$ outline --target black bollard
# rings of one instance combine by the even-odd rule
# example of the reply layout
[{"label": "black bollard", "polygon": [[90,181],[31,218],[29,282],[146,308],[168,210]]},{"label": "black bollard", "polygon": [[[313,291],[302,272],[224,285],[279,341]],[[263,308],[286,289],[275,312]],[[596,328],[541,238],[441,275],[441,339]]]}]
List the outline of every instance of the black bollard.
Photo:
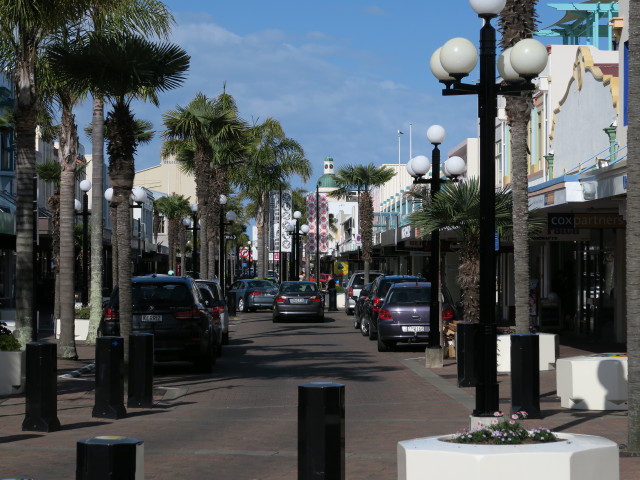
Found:
[{"label": "black bollard", "polygon": [[96,339],[95,400],[92,417],[115,419],[123,418],[126,414],[124,403],[124,338],[115,336],[104,336]]},{"label": "black bollard", "polygon": [[227,304],[226,306],[228,311],[228,315],[231,316],[235,316],[237,313],[235,292],[228,292],[227,295]]},{"label": "black bollard", "polygon": [[154,335],[150,333],[137,333],[130,335],[129,348],[129,357],[128,398],[127,407],[132,408],[149,408],[153,407],[153,389]]},{"label": "black bollard", "polygon": [[25,394],[26,412],[22,427],[23,431],[51,432],[60,430],[60,424],[57,414],[57,345],[49,342],[31,342],[26,345],[26,383]]},{"label": "black bollard", "polygon": [[528,418],[532,418],[537,419],[542,418],[540,407],[540,384],[539,361],[539,336],[534,334],[515,334],[511,336],[511,386],[512,390],[511,411],[512,415],[520,411],[526,412]]},{"label": "black bollard", "polygon": [[328,288],[329,300],[329,306],[328,311],[330,311],[334,312],[338,311],[337,306],[337,292],[336,288],[330,288],[329,290]]},{"label": "black bollard", "polygon": [[476,376],[474,356],[475,356],[475,341],[479,328],[479,324],[472,322],[459,322],[456,326],[456,354],[458,385],[460,387],[472,387],[476,386]]},{"label": "black bollard", "polygon": [[299,399],[298,414],[298,480],[345,480],[345,392],[344,385],[340,384],[320,382],[313,382],[298,386]]},{"label": "black bollard", "polygon": [[103,436],[77,441],[76,480],[144,480],[144,457],[143,442],[137,439],[118,436]]}]

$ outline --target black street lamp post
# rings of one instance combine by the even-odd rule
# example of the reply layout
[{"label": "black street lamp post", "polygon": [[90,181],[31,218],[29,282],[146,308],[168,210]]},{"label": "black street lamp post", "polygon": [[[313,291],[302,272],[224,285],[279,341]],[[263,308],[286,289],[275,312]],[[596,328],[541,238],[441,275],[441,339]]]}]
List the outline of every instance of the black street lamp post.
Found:
[{"label": "black street lamp post", "polygon": [[499,393],[497,379],[495,299],[496,295],[495,214],[495,122],[497,111],[497,95],[518,95],[522,92],[535,89],[531,82],[546,66],[547,52],[543,44],[532,39],[522,40],[502,54],[498,66],[500,75],[508,84],[496,84],[496,32],[491,22],[504,8],[506,0],[470,0],[471,6],[484,22],[480,32],[480,81],[476,84],[467,84],[460,81],[476,67],[478,59],[477,51],[472,42],[463,38],[455,38],[447,42],[431,56],[430,65],[432,72],[445,86],[443,96],[454,95],[476,94],[478,98],[480,149],[480,290],[479,308],[480,325],[475,362],[477,367],[476,406],[473,415],[477,417],[491,417],[499,408]]},{"label": "black street lamp post", "polygon": [[[431,251],[430,274],[431,289],[430,314],[430,326],[427,351],[427,362],[429,367],[441,367],[443,362],[443,356],[440,337],[440,285],[441,281],[440,266],[440,242],[439,229],[431,231]],[[427,138],[433,145],[432,158],[431,162],[425,156],[417,156],[411,159],[407,166],[407,171],[414,179],[413,184],[430,184],[431,198],[435,198],[440,189],[440,184],[445,181],[441,177],[439,145],[444,141],[446,134],[445,129],[438,125],[432,125],[427,132]],[[451,157],[446,162],[444,170],[447,177],[451,177],[453,181],[457,181],[457,177],[466,171],[466,165],[463,159],[459,157]],[[430,179],[423,177],[429,170],[431,166],[432,175]]]},{"label": "black street lamp post", "polygon": [[142,250],[141,243],[142,235],[141,237],[142,224],[143,206],[147,197],[146,191],[141,187],[134,187],[131,194],[131,198],[135,204],[130,205],[130,208],[134,208],[141,209],[137,219],[137,252],[135,266],[135,275],[141,275],[142,271]]},{"label": "black street lamp post", "polygon": [[219,280],[223,295],[226,291],[225,271],[226,255],[226,249],[225,226],[233,224],[237,217],[235,212],[230,211],[225,214],[225,206],[228,200],[226,195],[221,194],[219,198],[220,209],[219,226],[219,233],[220,237],[219,242]]},{"label": "black street lamp post", "polygon": [[294,281],[299,278],[300,258],[300,237],[307,234],[309,231],[309,226],[305,224],[299,226],[299,220],[301,217],[301,212],[295,211],[293,215],[294,219],[287,227],[288,233],[293,237],[292,248],[292,255],[290,265],[289,279]]},{"label": "black street lamp post", "polygon": [[183,218],[183,224],[186,230],[192,232],[192,270],[193,278],[199,278],[199,268],[198,245],[198,239],[199,221],[197,211],[198,205],[193,203],[190,207],[192,213],[190,218]]},{"label": "black street lamp post", "polygon": [[82,284],[81,289],[81,302],[82,306],[88,306],[88,272],[89,268],[88,264],[89,254],[88,256],[89,244],[88,221],[89,214],[90,215],[88,207],[88,193],[92,186],[90,180],[85,179],[80,182],[79,188],[83,193],[82,202],[76,210],[82,214],[82,273],[81,280]]}]

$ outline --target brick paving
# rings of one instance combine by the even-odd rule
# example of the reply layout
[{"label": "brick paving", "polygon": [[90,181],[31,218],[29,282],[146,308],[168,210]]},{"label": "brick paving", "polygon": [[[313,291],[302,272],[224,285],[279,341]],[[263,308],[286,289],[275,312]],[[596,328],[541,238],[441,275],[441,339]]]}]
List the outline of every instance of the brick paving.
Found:
[{"label": "brick paving", "polygon": [[[66,480],[75,478],[76,441],[101,435],[121,435],[144,440],[145,478],[155,480],[173,479],[177,477],[225,480],[293,480],[297,478],[297,386],[311,381],[329,381],[344,384],[346,400],[346,479],[351,480],[390,480],[397,477],[396,442],[418,437],[448,434],[468,427],[475,388],[457,388],[455,359],[446,359],[443,368],[429,369],[424,368],[424,346],[409,346],[387,354],[378,353],[375,345],[352,328],[352,318],[341,312],[329,314],[324,324],[272,323],[268,312],[240,314],[231,323],[231,343],[225,349],[211,375],[194,374],[189,365],[175,364],[156,367],[153,409],[128,409],[127,417],[116,421],[93,418],[94,380],[91,370],[72,378],[58,378],[58,416],[63,428],[53,433],[23,432],[21,428],[25,410],[25,395],[0,397],[0,477],[27,477],[39,480]],[[540,381],[542,420],[525,420],[525,426],[546,425],[554,430],[603,436],[623,445],[626,441],[627,412],[591,412],[561,408],[555,385],[555,371],[541,372]],[[77,361],[58,360],[58,375],[77,371],[94,360],[93,347],[79,344]],[[640,480],[640,457],[620,457],[621,480]],[[499,373],[501,409],[510,411],[510,375]],[[571,344],[560,348],[561,358],[608,348]]]}]

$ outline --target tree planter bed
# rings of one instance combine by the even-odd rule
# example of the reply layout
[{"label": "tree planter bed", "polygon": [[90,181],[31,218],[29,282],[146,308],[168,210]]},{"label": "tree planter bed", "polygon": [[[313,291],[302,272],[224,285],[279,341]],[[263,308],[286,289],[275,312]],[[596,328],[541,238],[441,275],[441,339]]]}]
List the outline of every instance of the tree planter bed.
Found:
[{"label": "tree planter bed", "polygon": [[454,443],[443,441],[454,436],[434,436],[398,442],[398,480],[422,480],[440,478],[448,480],[538,480],[542,479],[565,480],[619,480],[619,446],[611,440],[596,436],[562,433],[558,433],[559,442],[513,445],[477,445]]}]

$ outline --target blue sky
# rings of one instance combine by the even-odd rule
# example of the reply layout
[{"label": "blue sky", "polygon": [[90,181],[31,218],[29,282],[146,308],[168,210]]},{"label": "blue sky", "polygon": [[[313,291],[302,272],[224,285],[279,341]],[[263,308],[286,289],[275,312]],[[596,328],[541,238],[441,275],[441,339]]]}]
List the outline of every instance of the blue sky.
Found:
[{"label": "blue sky", "polygon": [[[447,138],[442,147],[445,152],[476,132],[476,97],[441,97],[441,86],[431,74],[428,64],[432,52],[450,38],[463,35],[477,44],[481,22],[466,0],[381,0],[376,2],[355,0],[326,0],[322,2],[299,0],[245,0],[236,2],[213,0],[166,0],[177,21],[170,40],[180,45],[191,55],[191,66],[187,80],[182,87],[162,95],[160,108],[138,102],[132,106],[137,116],[151,121],[158,132],[162,130],[162,112],[186,104],[200,91],[211,97],[218,95],[226,82],[228,92],[236,98],[242,117],[251,122],[273,117],[280,121],[288,135],[301,143],[315,171],[307,187],[311,189],[322,170],[322,159],[332,155],[338,168],[347,164],[374,163],[396,163],[398,159],[398,129],[405,133],[400,137],[402,162],[409,160],[409,124],[412,124],[412,154],[429,154],[431,148],[424,135],[429,125],[440,124],[447,130]],[[161,140],[158,136],[149,146],[140,146],[136,159],[136,170],[160,164]],[[541,28],[560,19],[560,14],[541,1],[538,8]],[[78,115],[78,122],[82,127],[91,120],[86,106]],[[299,180],[294,180],[295,186],[303,186]]]}]

